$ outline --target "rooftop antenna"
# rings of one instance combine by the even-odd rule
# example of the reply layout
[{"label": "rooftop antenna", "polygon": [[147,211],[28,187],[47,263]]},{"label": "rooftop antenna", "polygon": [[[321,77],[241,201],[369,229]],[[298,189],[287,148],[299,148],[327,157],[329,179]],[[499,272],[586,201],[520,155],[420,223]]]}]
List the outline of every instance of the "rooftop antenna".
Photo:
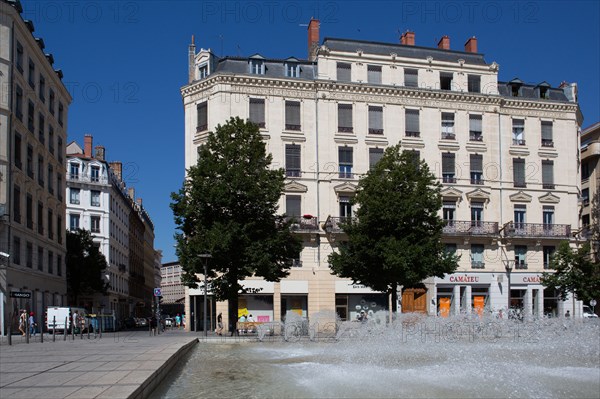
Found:
[{"label": "rooftop antenna", "polygon": [[237,44],[238,56],[239,57],[241,57],[241,48],[239,44]]}]

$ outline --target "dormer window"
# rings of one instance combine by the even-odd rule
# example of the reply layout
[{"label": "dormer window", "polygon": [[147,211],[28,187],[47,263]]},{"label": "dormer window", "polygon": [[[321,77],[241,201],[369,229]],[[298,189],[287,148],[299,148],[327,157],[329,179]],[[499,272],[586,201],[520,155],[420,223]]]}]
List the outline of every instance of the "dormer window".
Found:
[{"label": "dormer window", "polygon": [[287,62],[285,65],[285,69],[286,77],[297,78],[300,76],[300,68],[299,64],[292,62]]},{"label": "dormer window", "polygon": [[261,59],[251,59],[250,62],[250,73],[253,74],[260,75],[264,75],[265,71],[264,61]]},{"label": "dormer window", "polygon": [[203,79],[207,77],[208,75],[208,65],[206,64],[204,64],[199,67],[199,79]]},{"label": "dormer window", "polygon": [[507,83],[510,89],[510,93],[512,97],[518,97],[521,95],[520,92],[521,87],[523,83],[520,79],[516,78]]},{"label": "dormer window", "polygon": [[546,82],[545,81],[541,83],[536,87],[536,91],[540,99],[549,99],[549,90],[551,86]]},{"label": "dormer window", "polygon": [[452,89],[452,85],[453,75],[452,73],[441,72],[440,75],[440,89],[443,90],[450,90]]}]

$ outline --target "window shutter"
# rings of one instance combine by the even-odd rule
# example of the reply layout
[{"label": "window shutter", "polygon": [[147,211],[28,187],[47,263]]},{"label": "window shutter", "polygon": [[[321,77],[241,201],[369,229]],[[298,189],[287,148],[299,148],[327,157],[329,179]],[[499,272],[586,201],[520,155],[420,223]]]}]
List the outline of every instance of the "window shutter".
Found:
[{"label": "window shutter", "polygon": [[301,171],[301,150],[300,145],[290,144],[292,145],[286,145],[286,170],[291,171]]},{"label": "window shutter", "polygon": [[197,128],[200,130],[206,130],[207,128],[207,102],[204,102],[197,105],[197,118],[198,116],[197,124]]},{"label": "window shutter", "polygon": [[286,111],[286,125],[292,125],[299,126],[301,125],[300,120],[300,102],[292,101],[286,101],[285,105]]},{"label": "window shutter", "polygon": [[470,157],[470,167],[472,172],[481,172],[483,171],[482,164],[482,155],[476,154],[471,154]]},{"label": "window shutter", "polygon": [[443,153],[442,156],[442,173],[447,174],[454,174],[455,172],[455,154],[453,153]]},{"label": "window shutter", "polygon": [[369,133],[379,134],[383,134],[383,108],[379,106],[369,106],[368,110],[369,112]]},{"label": "window shutter", "polygon": [[553,183],[553,161],[542,161],[542,181],[543,185],[552,185]]},{"label": "window shutter", "polygon": [[257,124],[261,127],[265,127],[265,100],[263,99],[250,98],[249,117],[250,121]]},{"label": "window shutter", "polygon": [[512,123],[513,128],[513,132],[515,135],[519,135],[523,133],[524,129],[524,120],[520,119],[513,119],[513,125]]},{"label": "window shutter", "polygon": [[419,110],[406,109],[405,112],[405,128],[406,132],[419,133]]},{"label": "window shutter", "polygon": [[552,141],[552,132],[553,126],[552,122],[547,122],[543,121],[542,123],[541,121],[541,130],[542,140],[547,140]]},{"label": "window shutter", "polygon": [[449,133],[453,133],[454,121],[454,114],[452,113],[442,113],[442,132]]},{"label": "window shutter", "polygon": [[372,169],[383,156],[383,149],[377,148],[370,148],[369,151],[369,168]]},{"label": "window shutter", "polygon": [[418,70],[414,69],[405,69],[404,71],[405,87],[418,87]]},{"label": "window shutter", "polygon": [[513,162],[513,174],[514,184],[519,185],[525,185],[525,164],[524,159],[514,159]]},{"label": "window shutter", "polygon": [[478,75],[468,75],[468,92],[475,93],[479,93],[480,91],[480,85],[481,77]]},{"label": "window shutter", "polygon": [[287,216],[289,216],[299,218],[301,214],[301,197],[298,195],[286,195],[286,212]]},{"label": "window shutter", "polygon": [[352,104],[338,104],[338,127],[344,129],[352,129]]},{"label": "window shutter", "polygon": [[471,133],[481,133],[482,131],[482,116],[480,115],[471,115],[469,116],[470,128],[469,128]]},{"label": "window shutter", "polygon": [[368,83],[381,84],[381,80],[382,70],[381,66],[369,65],[368,64],[367,71],[368,74],[367,78]]},{"label": "window shutter", "polygon": [[352,165],[353,161],[353,148],[351,147],[339,147],[339,163],[342,164],[348,165]]},{"label": "window shutter", "polygon": [[337,63],[337,80],[343,82],[350,82],[351,80],[351,64],[347,63]]}]

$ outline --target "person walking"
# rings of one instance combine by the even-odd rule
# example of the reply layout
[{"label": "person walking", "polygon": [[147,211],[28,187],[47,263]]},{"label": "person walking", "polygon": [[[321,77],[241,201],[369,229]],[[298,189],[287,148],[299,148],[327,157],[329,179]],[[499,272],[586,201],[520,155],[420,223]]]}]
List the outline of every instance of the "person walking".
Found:
[{"label": "person walking", "polygon": [[570,318],[570,312],[568,309],[565,314],[565,318]]},{"label": "person walking", "polygon": [[223,327],[222,317],[222,313],[220,312],[217,317],[217,326],[216,333],[221,336],[222,335]]},{"label": "person walking", "polygon": [[180,314],[177,314],[175,318],[175,323],[177,328],[179,328],[181,325],[181,318]]},{"label": "person walking", "polygon": [[29,322],[30,336],[35,336],[36,332],[36,325],[34,316],[34,312],[30,312],[29,317]]},{"label": "person walking", "polygon": [[26,335],[26,328],[27,318],[27,314],[25,309],[23,309],[19,317],[19,328],[18,326],[19,331],[23,334],[21,335],[24,336]]}]

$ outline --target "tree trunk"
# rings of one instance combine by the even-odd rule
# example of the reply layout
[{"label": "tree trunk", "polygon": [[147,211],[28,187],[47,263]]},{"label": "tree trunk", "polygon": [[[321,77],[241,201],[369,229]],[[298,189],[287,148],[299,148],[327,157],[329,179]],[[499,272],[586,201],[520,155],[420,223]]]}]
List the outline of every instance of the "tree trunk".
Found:
[{"label": "tree trunk", "polygon": [[392,308],[391,310],[393,314],[397,313],[397,287],[398,287],[397,283],[393,282],[395,283],[392,283],[391,292],[392,305],[391,303]]}]

